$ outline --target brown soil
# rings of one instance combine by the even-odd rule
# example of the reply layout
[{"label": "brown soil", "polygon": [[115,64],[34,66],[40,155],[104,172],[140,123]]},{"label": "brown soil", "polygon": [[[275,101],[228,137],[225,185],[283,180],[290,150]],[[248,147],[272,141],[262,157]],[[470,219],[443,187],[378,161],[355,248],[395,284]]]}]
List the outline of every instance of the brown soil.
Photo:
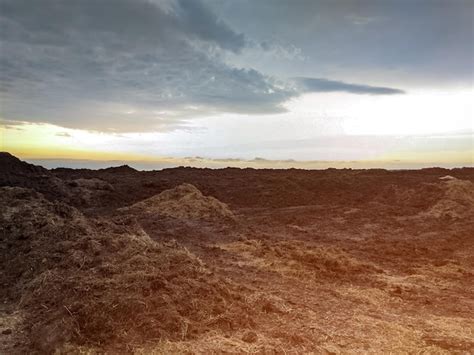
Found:
[{"label": "brown soil", "polygon": [[[189,353],[410,353],[465,354],[474,352],[474,252],[473,195],[474,169],[426,169],[417,171],[333,170],[322,171],[230,169],[217,170],[180,168],[154,172],[139,172],[127,167],[98,170],[40,170],[21,162],[22,172],[0,171],[0,205],[1,269],[0,353],[127,353],[150,354]],[[49,175],[65,187],[66,194],[42,193],[49,185],[23,187],[30,181],[37,181],[38,174]],[[81,200],[77,189],[88,189],[87,201]],[[3,156],[3,166],[19,166]]]}]

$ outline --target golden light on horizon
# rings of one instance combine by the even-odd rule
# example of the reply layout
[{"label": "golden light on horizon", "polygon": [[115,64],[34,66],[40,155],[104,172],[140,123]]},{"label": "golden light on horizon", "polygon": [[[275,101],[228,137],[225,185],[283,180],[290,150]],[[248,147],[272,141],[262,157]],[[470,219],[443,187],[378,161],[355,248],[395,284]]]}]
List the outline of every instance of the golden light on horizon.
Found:
[{"label": "golden light on horizon", "polygon": [[[286,159],[302,163],[304,167],[308,161],[329,161],[336,166],[341,162],[378,162],[382,165],[391,161],[447,165],[473,166],[474,148],[472,130],[473,105],[470,99],[474,94],[471,90],[463,90],[442,92],[426,90],[402,95],[374,96],[370,95],[361,97],[356,95],[335,93],[305,95],[286,104],[288,112],[279,115],[262,117],[258,122],[252,117],[244,115],[229,115],[200,121],[202,125],[188,130],[177,130],[168,132],[126,133],[109,133],[65,128],[50,124],[26,123],[14,126],[2,125],[0,150],[8,151],[23,158],[36,159],[72,159],[170,162],[177,165],[190,163],[183,157],[194,156],[205,156],[198,166],[221,166],[215,159],[229,158],[234,159],[233,165],[249,166],[248,161],[256,157],[266,158],[265,166],[290,167],[300,163],[283,163]],[[287,140],[291,137],[302,137],[303,141],[316,143],[324,141],[326,145],[306,148],[298,146],[299,140]],[[258,139],[259,133],[273,128],[274,143]],[[245,156],[245,144],[253,145],[252,156]],[[313,127],[314,115],[327,115]],[[294,152],[289,156],[278,156],[279,150]],[[265,144],[278,148],[269,150]],[[295,127],[292,132],[287,127]],[[183,148],[193,152],[188,154]],[[215,145],[206,146],[213,141]]]},{"label": "golden light on horizon", "polygon": [[[223,167],[227,166],[265,168],[287,168],[291,167],[311,169],[315,168],[340,167],[368,168],[373,167],[411,167],[436,165],[449,166],[473,166],[474,151],[472,141],[468,136],[463,138],[453,137],[452,147],[443,146],[446,142],[437,143],[436,138],[425,138],[421,143],[404,146],[388,146],[381,153],[370,158],[356,160],[348,159],[332,160],[324,159],[314,160],[242,159],[238,158],[220,159],[213,157],[201,158],[173,157],[156,154],[142,154],[133,152],[133,147],[127,146],[134,139],[139,139],[141,135],[131,135],[127,136],[66,129],[52,125],[42,124],[25,124],[18,127],[0,127],[1,136],[0,150],[9,152],[21,158],[34,160],[49,159],[101,161],[111,161],[138,162],[146,164],[149,168],[153,168],[153,164],[164,164],[172,166]],[[345,145],[344,137],[353,141],[359,139],[364,145],[364,136],[355,135],[338,138]],[[435,143],[429,143],[431,139]]]},{"label": "golden light on horizon", "polygon": [[44,158],[67,159],[110,160],[120,159],[121,160],[149,160],[150,157],[130,152],[107,150],[102,150],[95,148],[100,143],[103,147],[113,140],[113,135],[93,133],[85,131],[67,129],[53,125],[47,124],[24,124],[19,126],[9,127],[0,126],[1,137],[0,150],[10,152],[23,158],[38,159]]}]

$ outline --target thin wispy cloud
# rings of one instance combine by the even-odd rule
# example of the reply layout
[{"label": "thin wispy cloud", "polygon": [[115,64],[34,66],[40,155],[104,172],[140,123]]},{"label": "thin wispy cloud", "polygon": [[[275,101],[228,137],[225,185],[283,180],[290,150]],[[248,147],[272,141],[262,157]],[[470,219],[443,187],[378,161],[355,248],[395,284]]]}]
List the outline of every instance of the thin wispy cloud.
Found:
[{"label": "thin wispy cloud", "polygon": [[72,136],[72,135],[66,132],[59,132],[55,134],[57,135],[55,136],[67,138],[71,138]]},{"label": "thin wispy cloud", "polygon": [[404,94],[405,92],[399,89],[384,87],[346,83],[342,81],[331,80],[318,78],[295,78],[295,82],[299,85],[300,90],[304,92],[346,92],[354,94],[384,95]]}]

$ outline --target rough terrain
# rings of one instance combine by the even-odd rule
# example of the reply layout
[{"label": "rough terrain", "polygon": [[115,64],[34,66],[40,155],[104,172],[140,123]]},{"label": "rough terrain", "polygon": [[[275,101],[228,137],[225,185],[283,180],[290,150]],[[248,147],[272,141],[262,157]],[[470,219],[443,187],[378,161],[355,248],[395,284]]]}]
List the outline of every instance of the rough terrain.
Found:
[{"label": "rough terrain", "polygon": [[405,171],[332,169],[309,171],[302,170],[206,169],[181,168],[142,172],[126,166],[99,170],[43,169],[23,162],[6,153],[0,153],[0,214],[1,262],[0,352],[8,354],[25,353],[204,353],[411,353],[468,354],[474,351],[474,169],[428,169]]}]

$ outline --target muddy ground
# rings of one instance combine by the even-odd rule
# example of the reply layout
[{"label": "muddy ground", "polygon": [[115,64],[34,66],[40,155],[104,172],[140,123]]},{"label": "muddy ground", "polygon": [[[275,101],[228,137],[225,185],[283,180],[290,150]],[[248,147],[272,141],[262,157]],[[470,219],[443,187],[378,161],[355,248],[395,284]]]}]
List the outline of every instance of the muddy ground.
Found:
[{"label": "muddy ground", "polygon": [[[126,167],[98,170],[38,169],[4,153],[0,158],[0,185],[27,188],[22,190],[2,190],[4,209],[2,236],[2,282],[7,286],[1,294],[0,349],[2,353],[51,352],[90,353],[329,353],[474,353],[474,168],[406,171],[332,169],[317,171],[285,170],[225,169],[218,170],[181,168],[142,172]],[[174,215],[153,210],[136,210],[126,208],[184,183],[193,184],[204,196],[212,196],[227,206],[233,219],[207,218],[213,208],[206,206],[205,218],[195,211]],[[82,245],[79,253],[69,255],[66,247],[50,257],[33,254],[35,246],[46,253],[49,238],[64,226],[74,224],[79,236],[67,230],[68,249],[86,242],[100,245],[91,251]],[[22,255],[29,260],[39,258],[37,263],[11,276],[20,267]],[[99,303],[110,317],[96,318],[86,310],[96,310]],[[147,238],[127,255],[124,251],[127,243],[136,243],[137,236]],[[159,275],[162,284],[156,287],[143,287],[152,275]],[[61,296],[55,298],[37,286],[39,279]],[[139,268],[141,277],[108,269]],[[42,323],[49,334],[40,333],[31,322]],[[60,221],[46,231],[42,226],[50,220]],[[124,301],[128,296],[136,307],[128,310]],[[77,292],[67,292],[61,288],[66,282]],[[25,220],[36,213],[46,220]],[[49,297],[56,300],[45,308],[43,300]],[[109,239],[118,240],[123,244],[107,245]],[[77,260],[77,265],[65,266],[65,262]],[[123,307],[122,318],[114,307]],[[45,341],[53,333],[62,335]],[[193,207],[187,199],[186,211]],[[58,277],[45,278],[52,273]]]}]

